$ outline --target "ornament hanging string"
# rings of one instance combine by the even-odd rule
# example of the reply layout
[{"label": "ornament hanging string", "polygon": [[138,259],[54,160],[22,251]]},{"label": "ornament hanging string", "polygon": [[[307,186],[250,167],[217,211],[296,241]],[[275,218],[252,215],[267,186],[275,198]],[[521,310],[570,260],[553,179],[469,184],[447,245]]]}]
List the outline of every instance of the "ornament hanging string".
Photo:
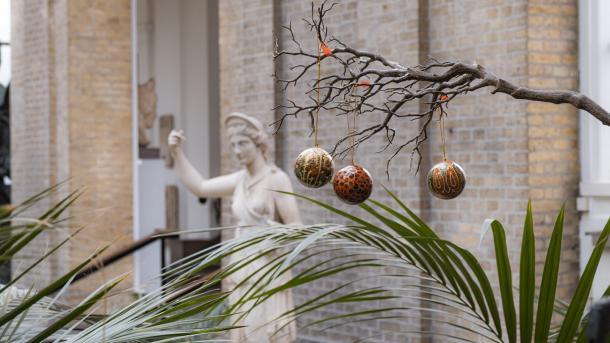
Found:
[{"label": "ornament hanging string", "polygon": [[321,69],[321,47],[322,43],[321,42],[318,44],[317,63],[317,103],[315,119],[314,136],[314,145],[315,147],[319,147],[318,140],[319,117],[320,103],[320,91]]},{"label": "ornament hanging string", "polygon": [[[442,157],[443,161],[446,161],[446,144],[445,135],[444,116],[445,112],[443,110],[442,103],[439,104],[440,115],[439,124],[441,140]],[[440,100],[445,101],[446,100],[446,96],[442,96]]]},{"label": "ornament hanging string", "polygon": [[326,151],[319,147],[318,137],[319,125],[319,111],[322,106],[321,97],[321,59],[322,61],[321,51],[327,57],[331,55],[332,51],[325,45],[320,37],[315,41],[318,43],[317,52],[317,82],[313,86],[317,89],[316,99],[312,99],[315,103],[315,107],[308,112],[312,120],[312,126],[314,137],[314,147],[306,149],[299,154],[295,160],[294,169],[295,175],[301,184],[309,188],[320,188],[329,182],[332,178],[334,174],[334,166],[332,156]]},{"label": "ornament hanging string", "polygon": [[356,103],[356,99],[355,93],[356,85],[352,85],[351,90],[351,95],[352,109],[347,115],[347,126],[348,134],[350,138],[350,143],[351,147],[350,151],[351,157],[351,164],[355,166],[355,152],[356,148],[355,141],[355,136],[357,132],[356,123],[356,115],[357,115],[356,111],[358,107]]}]

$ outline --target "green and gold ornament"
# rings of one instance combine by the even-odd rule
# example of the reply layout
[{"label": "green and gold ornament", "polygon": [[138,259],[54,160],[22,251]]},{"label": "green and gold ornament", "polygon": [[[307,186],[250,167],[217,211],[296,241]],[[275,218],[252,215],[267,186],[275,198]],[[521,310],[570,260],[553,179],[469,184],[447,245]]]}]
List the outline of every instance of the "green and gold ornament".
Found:
[{"label": "green and gold ornament", "polygon": [[314,136],[314,147],[307,149],[300,153],[296,159],[294,166],[294,173],[300,183],[309,188],[319,188],[331,181],[334,171],[334,165],[332,157],[328,152],[318,146],[318,138],[317,140],[320,103],[320,81],[321,75],[320,48],[328,57],[326,49],[330,51],[326,44],[321,43],[318,52],[317,68],[318,72],[317,95],[317,105],[315,117]]},{"label": "green and gold ornament", "polygon": [[[460,195],[464,189],[466,184],[466,175],[462,167],[457,163],[446,158],[444,123],[443,120],[444,113],[442,109],[442,105],[438,105],[441,109],[440,120],[441,139],[442,147],[443,160],[432,167],[427,176],[427,183],[429,191],[436,197],[445,200],[453,199]],[[440,100],[446,101],[447,97],[443,96]]]},{"label": "green and gold ornament", "polygon": [[444,160],[437,164],[428,172],[427,179],[428,188],[432,194],[438,198],[446,200],[456,198],[464,189],[466,182],[465,172],[461,166],[455,162],[450,160]]},{"label": "green and gold ornament", "polygon": [[294,167],[294,172],[298,180],[305,186],[311,188],[319,188],[327,184],[332,178],[334,169],[334,165],[332,157],[328,152],[321,148],[317,147],[313,147],[307,149],[300,153],[296,159]]}]

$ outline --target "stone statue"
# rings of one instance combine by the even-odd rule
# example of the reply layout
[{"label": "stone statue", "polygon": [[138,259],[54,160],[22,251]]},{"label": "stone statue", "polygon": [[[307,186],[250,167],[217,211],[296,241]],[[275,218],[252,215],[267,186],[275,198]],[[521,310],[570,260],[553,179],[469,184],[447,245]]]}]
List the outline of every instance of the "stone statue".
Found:
[{"label": "stone statue", "polygon": [[[301,221],[295,198],[271,190],[292,191],[292,185],[286,173],[268,161],[265,155],[267,151],[269,137],[260,121],[250,116],[240,113],[232,113],[225,119],[225,128],[228,134],[231,148],[243,168],[233,173],[205,180],[195,169],[186,157],[181,147],[185,139],[182,131],[172,130],[167,140],[170,152],[174,158],[176,171],[180,179],[192,193],[199,197],[219,197],[232,195],[232,212],[238,226],[248,226],[235,229],[235,237],[272,223],[297,224]],[[296,328],[294,324],[286,325],[286,321],[276,321],[268,323],[293,307],[291,291],[286,291],[270,298],[258,306],[244,319],[237,324],[247,326],[244,328],[231,330],[231,341],[242,343],[287,343],[296,341]],[[225,281],[224,287],[231,289],[250,274],[254,274],[273,259],[273,256],[265,256]],[[248,252],[233,255],[229,263],[241,260]],[[237,289],[229,300],[238,299],[241,295]],[[284,275],[282,283],[289,280],[290,275]],[[283,329],[274,335],[283,325]]]},{"label": "stone statue", "polygon": [[139,145],[145,147],[150,143],[146,130],[152,128],[156,117],[157,97],[155,89],[155,80],[152,78],[145,83],[138,86],[138,139]]}]

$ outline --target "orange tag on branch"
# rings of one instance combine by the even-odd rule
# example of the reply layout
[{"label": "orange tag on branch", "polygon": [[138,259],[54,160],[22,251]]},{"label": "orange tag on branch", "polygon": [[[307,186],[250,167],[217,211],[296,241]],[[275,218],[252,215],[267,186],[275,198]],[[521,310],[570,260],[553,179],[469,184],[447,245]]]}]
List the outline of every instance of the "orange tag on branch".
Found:
[{"label": "orange tag on branch", "polygon": [[358,82],[358,86],[362,86],[367,87],[371,85],[371,81],[369,79],[365,78],[363,79]]},{"label": "orange tag on branch", "polygon": [[322,42],[321,45],[321,49],[324,55],[328,57],[328,56],[332,55],[332,50],[325,44],[327,43]]}]

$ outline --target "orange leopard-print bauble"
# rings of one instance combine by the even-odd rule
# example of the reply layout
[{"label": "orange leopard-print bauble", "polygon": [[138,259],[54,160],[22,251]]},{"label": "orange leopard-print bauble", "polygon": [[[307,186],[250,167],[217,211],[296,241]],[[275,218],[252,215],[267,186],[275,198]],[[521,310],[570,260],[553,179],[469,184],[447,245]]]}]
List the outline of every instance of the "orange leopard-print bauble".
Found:
[{"label": "orange leopard-print bauble", "polygon": [[331,180],[334,170],[334,163],[331,155],[323,149],[317,147],[313,147],[305,150],[299,154],[295,162],[294,172],[298,180],[305,186],[311,188],[318,188],[323,186]]},{"label": "orange leopard-print bauble", "polygon": [[373,180],[369,172],[361,166],[355,165],[350,165],[343,168],[336,173],[333,179],[333,187],[337,196],[345,202],[352,205],[358,204],[364,202],[371,194],[373,186]]},{"label": "orange leopard-print bauble", "polygon": [[446,160],[435,165],[429,172],[427,176],[427,181],[428,187],[431,193],[438,198],[446,200],[456,198],[463,190],[466,183],[466,177],[464,171],[460,165],[450,160]]}]

